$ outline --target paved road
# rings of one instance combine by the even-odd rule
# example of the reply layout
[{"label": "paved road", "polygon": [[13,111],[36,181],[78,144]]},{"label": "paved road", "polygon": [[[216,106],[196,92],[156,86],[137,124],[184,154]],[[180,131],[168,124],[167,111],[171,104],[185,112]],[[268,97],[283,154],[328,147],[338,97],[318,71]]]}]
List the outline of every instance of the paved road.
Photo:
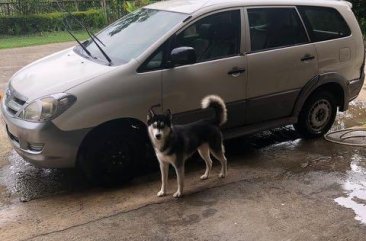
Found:
[{"label": "paved road", "polygon": [[[105,189],[90,187],[82,180],[76,171],[64,170],[38,169],[24,162],[9,146],[4,134],[4,127],[0,127],[0,240],[244,240],[248,241],[261,240],[276,241],[289,240],[364,240],[366,234],[366,148],[352,148],[329,143],[323,139],[309,141],[301,140],[291,128],[284,128],[230,141],[225,144],[228,152],[229,168],[228,177],[223,180],[216,178],[220,168],[216,161],[211,178],[206,181],[200,181],[199,177],[204,172],[204,163],[196,156],[189,162],[186,180],[186,190],[184,198],[177,200],[171,197],[176,186],[173,172],[169,181],[169,196],[162,198],[155,197],[160,185],[159,172],[137,178],[127,185],[113,189]],[[6,76],[2,75],[0,83],[9,78],[12,72],[33,59],[66,46],[53,45],[4,51],[0,51],[0,66],[7,62],[8,55],[18,60],[8,64]],[[349,112],[338,115],[335,129],[365,124],[366,114],[366,102],[361,98],[352,104]]]}]

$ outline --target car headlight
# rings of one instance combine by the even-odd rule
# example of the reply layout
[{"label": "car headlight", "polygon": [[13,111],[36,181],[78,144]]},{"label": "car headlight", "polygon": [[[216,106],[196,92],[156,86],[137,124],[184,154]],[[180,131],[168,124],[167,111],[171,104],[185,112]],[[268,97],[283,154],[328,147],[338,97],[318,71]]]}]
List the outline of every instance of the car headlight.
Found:
[{"label": "car headlight", "polygon": [[62,93],[58,94],[52,95],[38,99],[25,106],[25,107],[20,113],[18,117],[22,119],[27,121],[38,122],[44,122],[55,118],[64,112],[74,104],[76,100],[76,97],[72,95]]}]

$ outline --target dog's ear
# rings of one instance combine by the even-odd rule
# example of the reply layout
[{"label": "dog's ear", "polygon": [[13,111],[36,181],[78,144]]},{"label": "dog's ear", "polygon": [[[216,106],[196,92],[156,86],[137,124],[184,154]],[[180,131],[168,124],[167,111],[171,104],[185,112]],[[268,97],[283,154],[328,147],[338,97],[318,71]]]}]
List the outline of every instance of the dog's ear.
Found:
[{"label": "dog's ear", "polygon": [[170,109],[167,109],[165,112],[165,114],[168,118],[171,124],[172,120],[172,114]]},{"label": "dog's ear", "polygon": [[148,112],[147,117],[147,121],[149,122],[155,115],[155,113],[150,109]]}]

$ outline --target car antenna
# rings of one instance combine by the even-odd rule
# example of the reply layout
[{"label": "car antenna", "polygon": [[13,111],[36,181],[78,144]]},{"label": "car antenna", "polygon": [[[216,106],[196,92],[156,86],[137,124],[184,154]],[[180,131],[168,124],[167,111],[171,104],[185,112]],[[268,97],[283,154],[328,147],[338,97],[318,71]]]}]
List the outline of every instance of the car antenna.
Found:
[{"label": "car antenna", "polygon": [[[65,12],[74,19],[85,29],[89,36],[92,40],[103,55],[109,63],[110,66],[112,64],[112,60],[110,58],[100,46],[96,41],[97,39],[104,47],[105,45],[100,39],[90,32],[86,26],[80,21],[73,16],[70,11],[67,10],[61,6],[58,0],[56,0],[56,2],[59,8]],[[69,23],[68,25],[70,26]],[[84,44],[83,46],[85,47]],[[88,52],[90,53],[89,50]]]}]

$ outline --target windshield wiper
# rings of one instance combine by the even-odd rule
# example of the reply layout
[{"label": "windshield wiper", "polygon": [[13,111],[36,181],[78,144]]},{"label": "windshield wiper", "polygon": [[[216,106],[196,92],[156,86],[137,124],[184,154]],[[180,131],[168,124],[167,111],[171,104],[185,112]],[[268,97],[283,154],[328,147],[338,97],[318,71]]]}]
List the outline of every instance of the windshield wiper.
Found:
[{"label": "windshield wiper", "polygon": [[112,65],[112,61],[111,59],[106,53],[100,46],[97,42],[98,40],[104,47],[105,45],[99,38],[89,31],[87,27],[81,22],[72,15],[71,12],[67,11],[67,13],[85,29],[91,39],[103,55],[109,63],[109,65]]},{"label": "windshield wiper", "polygon": [[[112,66],[112,61],[111,59],[106,53],[100,46],[97,42],[98,40],[104,47],[105,45],[99,38],[89,31],[89,30],[83,23],[73,16],[71,12],[62,7],[58,1],[56,1],[59,8],[65,12],[67,12],[69,16],[70,16],[85,29],[91,39],[95,44],[100,51],[108,62],[110,66],[111,64]],[[86,47],[83,45],[84,46],[83,49],[86,50]],[[89,50],[88,52],[90,53]]]},{"label": "windshield wiper", "polygon": [[98,42],[99,42],[105,47],[107,46],[93,33],[88,30],[88,28],[75,18],[75,21],[76,19],[79,23],[80,24],[84,27],[88,34],[93,40],[94,42],[94,39],[98,40]]},{"label": "windshield wiper", "polygon": [[63,24],[65,28],[65,29],[74,39],[82,48],[87,54],[90,57],[94,59],[95,59],[90,52],[91,51],[88,51],[86,47],[78,40],[74,34],[72,34],[72,33],[69,29],[69,24],[63,20]]},{"label": "windshield wiper", "polygon": [[[100,51],[109,63],[110,66],[112,64],[112,60],[110,58],[106,53],[100,46],[94,38],[92,34],[90,34],[90,32],[86,29],[88,28],[84,27],[88,34],[95,44]],[[101,42],[100,39],[99,41]],[[103,45],[105,46],[104,43]],[[97,37],[96,39],[98,39]]]}]

